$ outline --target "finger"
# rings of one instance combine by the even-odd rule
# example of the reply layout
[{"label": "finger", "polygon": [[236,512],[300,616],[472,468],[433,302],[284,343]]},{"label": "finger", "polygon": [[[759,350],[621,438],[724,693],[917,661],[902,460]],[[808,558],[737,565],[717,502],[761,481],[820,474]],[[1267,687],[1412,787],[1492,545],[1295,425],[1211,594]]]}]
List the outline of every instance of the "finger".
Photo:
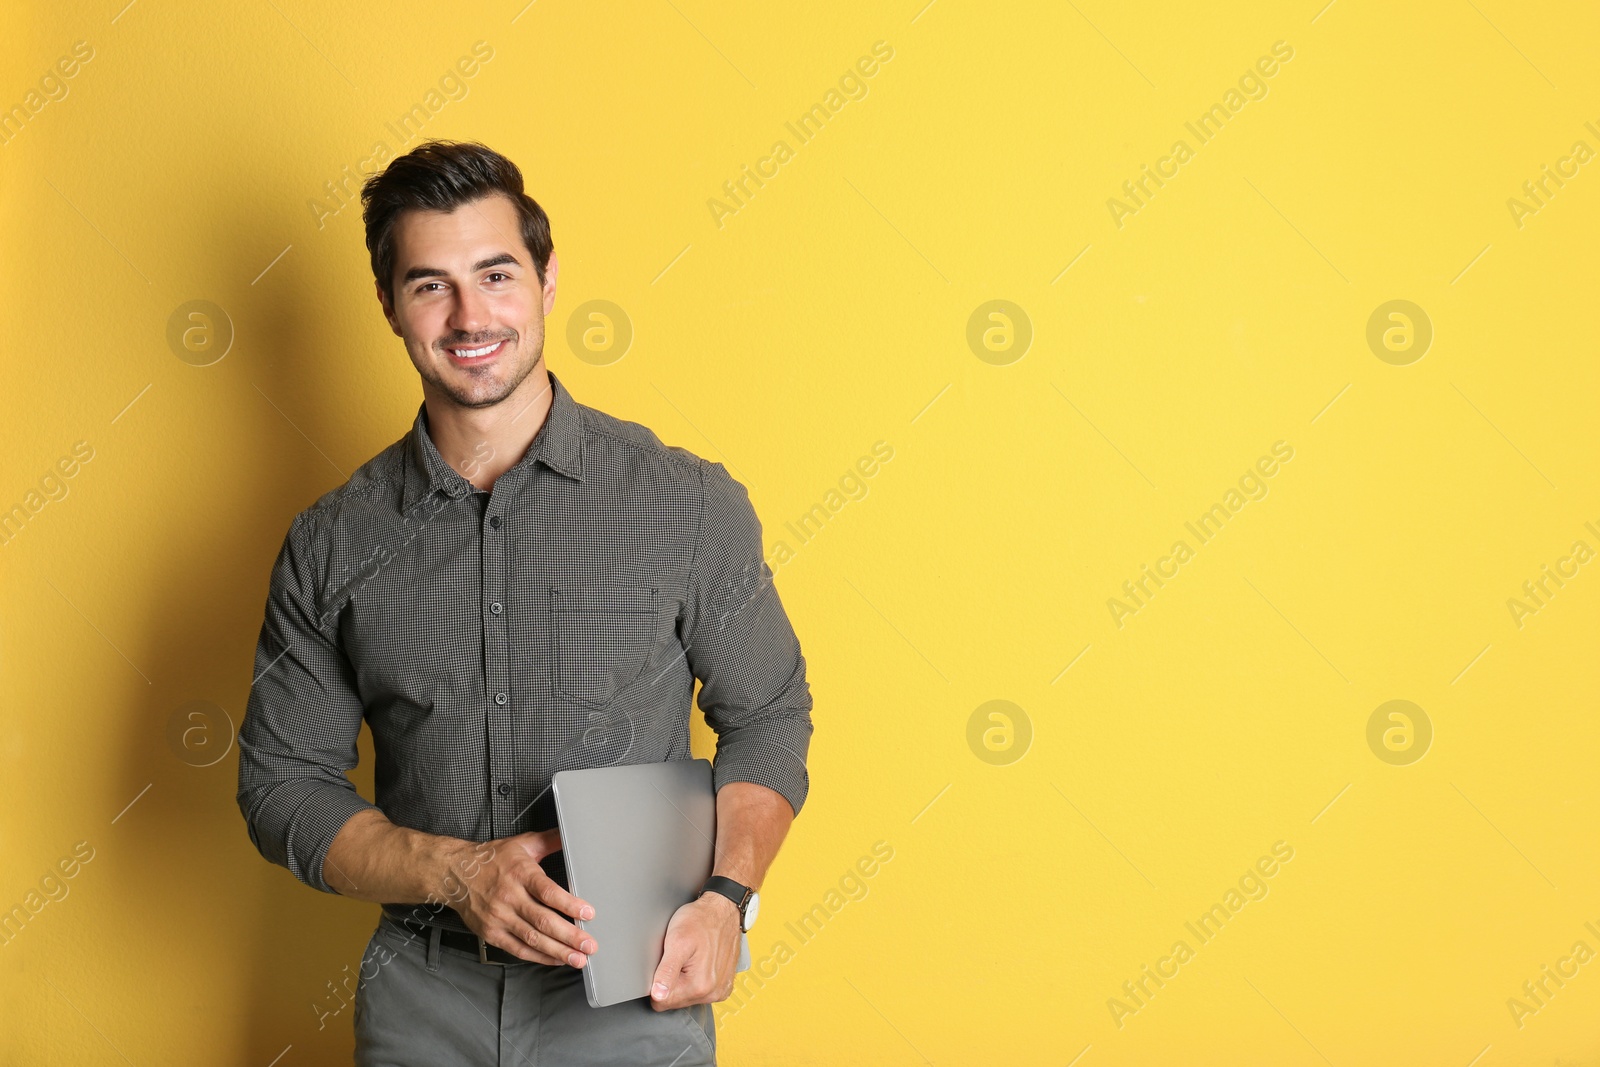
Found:
[{"label": "finger", "polygon": [[525,942],[519,942],[517,938],[504,932],[485,937],[485,942],[503,950],[525,961],[553,966],[561,965],[566,961],[562,959],[537,950]]},{"label": "finger", "polygon": [[565,915],[585,920],[594,918],[595,910],[591,905],[568,892],[540,869],[535,869],[526,887],[530,894],[540,903]]},{"label": "finger", "polygon": [[563,958],[568,951],[574,950],[590,955],[598,949],[596,939],[565,919],[561,914],[540,904],[532,898],[525,898],[516,908],[518,916],[525,925],[533,927],[538,933],[561,945]]},{"label": "finger", "polygon": [[532,926],[518,920],[512,920],[485,940],[523,959],[535,962],[558,966],[565,964],[580,968],[587,963],[587,956],[542,933]]}]

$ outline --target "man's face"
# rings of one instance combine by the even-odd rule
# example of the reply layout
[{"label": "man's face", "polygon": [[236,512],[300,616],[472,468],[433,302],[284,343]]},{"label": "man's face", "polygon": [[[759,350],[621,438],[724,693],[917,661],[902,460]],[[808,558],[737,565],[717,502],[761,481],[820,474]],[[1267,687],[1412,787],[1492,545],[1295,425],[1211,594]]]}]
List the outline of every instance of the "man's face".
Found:
[{"label": "man's face", "polygon": [[397,220],[394,231],[396,253],[393,303],[388,302],[379,286],[379,297],[392,330],[403,339],[428,396],[471,408],[490,407],[508,398],[541,365],[545,316],[553,310],[557,270],[556,256],[552,253],[542,288],[530,254],[522,239],[518,216],[510,198],[497,194],[463,204],[452,212],[407,211]]}]

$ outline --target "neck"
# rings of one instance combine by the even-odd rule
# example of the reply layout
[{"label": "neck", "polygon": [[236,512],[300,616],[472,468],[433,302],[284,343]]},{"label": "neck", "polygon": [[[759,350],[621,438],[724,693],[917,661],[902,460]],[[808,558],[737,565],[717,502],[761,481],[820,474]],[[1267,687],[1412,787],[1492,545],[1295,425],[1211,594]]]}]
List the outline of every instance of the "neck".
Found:
[{"label": "neck", "polygon": [[498,477],[521,460],[546,420],[553,400],[553,388],[542,359],[512,394],[491,407],[469,408],[458,405],[427,387],[423,392],[430,436],[444,461],[479,489],[490,491]]}]

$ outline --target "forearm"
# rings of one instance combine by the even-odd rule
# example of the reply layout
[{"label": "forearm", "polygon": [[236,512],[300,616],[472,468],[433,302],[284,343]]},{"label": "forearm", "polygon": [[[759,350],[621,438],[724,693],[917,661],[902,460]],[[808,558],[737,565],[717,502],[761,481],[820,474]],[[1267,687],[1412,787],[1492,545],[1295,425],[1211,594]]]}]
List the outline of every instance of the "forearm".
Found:
[{"label": "forearm", "polygon": [[455,838],[433,835],[394,825],[379,809],[359,811],[340,829],[327,850],[323,874],[326,881],[341,895],[370,902],[403,904],[447,901],[460,894],[460,878],[469,877],[486,857],[487,844],[480,846]]},{"label": "forearm", "polygon": [[793,808],[783,795],[768,787],[750,782],[739,781],[726,784],[716,793],[717,823],[713,873],[759,890],[770,865],[776,856],[794,818]]}]

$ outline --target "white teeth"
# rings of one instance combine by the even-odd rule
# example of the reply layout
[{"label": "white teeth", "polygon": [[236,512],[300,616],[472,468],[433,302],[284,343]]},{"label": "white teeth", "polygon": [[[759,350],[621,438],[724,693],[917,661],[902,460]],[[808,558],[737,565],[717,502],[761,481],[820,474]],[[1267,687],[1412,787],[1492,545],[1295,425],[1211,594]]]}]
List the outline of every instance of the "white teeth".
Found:
[{"label": "white teeth", "polygon": [[494,344],[483,348],[475,349],[458,349],[452,350],[457,357],[468,358],[476,358],[487,354],[495,350],[503,342],[497,342]]}]

